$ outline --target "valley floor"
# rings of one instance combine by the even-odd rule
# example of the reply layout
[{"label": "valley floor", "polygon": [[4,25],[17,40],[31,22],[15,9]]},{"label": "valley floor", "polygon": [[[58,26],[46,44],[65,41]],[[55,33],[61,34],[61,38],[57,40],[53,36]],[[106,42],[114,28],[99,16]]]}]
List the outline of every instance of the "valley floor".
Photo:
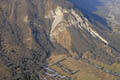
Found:
[{"label": "valley floor", "polygon": [[118,74],[115,72],[113,72],[109,70],[107,70],[100,66],[101,65],[94,64],[88,60],[86,59],[82,59],[78,60],[72,57],[69,57],[63,54],[64,55],[52,55],[48,60],[49,65],[46,68],[45,66],[46,71],[44,76],[44,80],[120,80],[120,74]]}]

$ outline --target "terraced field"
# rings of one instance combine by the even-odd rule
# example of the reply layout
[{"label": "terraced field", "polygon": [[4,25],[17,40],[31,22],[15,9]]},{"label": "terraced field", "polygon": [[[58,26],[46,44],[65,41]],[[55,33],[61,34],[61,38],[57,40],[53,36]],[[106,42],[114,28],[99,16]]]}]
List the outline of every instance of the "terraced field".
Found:
[{"label": "terraced field", "polygon": [[48,66],[46,69],[47,69],[47,72],[45,73],[46,75],[44,80],[52,80],[53,78],[59,80],[59,79],[62,80],[111,80],[116,79],[114,80],[119,80],[119,76],[118,75],[114,75],[112,71],[112,74],[110,70],[107,70],[103,68],[98,64],[97,64],[91,60],[90,61],[86,59],[82,58],[79,60],[74,59],[76,58],[70,57],[69,57],[63,54],[64,55],[52,55],[48,60],[49,65]]}]

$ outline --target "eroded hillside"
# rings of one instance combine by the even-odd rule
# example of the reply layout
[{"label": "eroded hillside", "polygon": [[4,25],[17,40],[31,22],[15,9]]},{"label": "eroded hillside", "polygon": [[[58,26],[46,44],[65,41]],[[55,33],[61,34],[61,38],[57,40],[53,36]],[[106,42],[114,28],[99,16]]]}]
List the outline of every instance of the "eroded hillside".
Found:
[{"label": "eroded hillside", "polygon": [[114,34],[111,31],[100,24],[97,26],[90,23],[88,19],[77,9],[75,9],[71,3],[65,0],[28,0],[0,0],[0,65],[0,80],[95,80],[120,80],[120,73],[119,69],[120,65],[120,52],[117,48],[111,41],[111,36],[108,34]]}]

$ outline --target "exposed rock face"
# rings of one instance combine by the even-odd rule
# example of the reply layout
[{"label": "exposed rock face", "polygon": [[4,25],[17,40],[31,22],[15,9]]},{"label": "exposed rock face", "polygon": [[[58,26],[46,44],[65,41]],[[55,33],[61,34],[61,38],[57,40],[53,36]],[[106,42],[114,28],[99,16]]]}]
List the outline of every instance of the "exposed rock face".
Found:
[{"label": "exposed rock face", "polygon": [[89,0],[69,0],[72,1],[75,5],[75,6],[82,10],[82,12],[88,16],[92,16],[92,17],[105,25],[108,25],[109,29],[110,27],[112,31],[118,34],[119,32],[120,34],[120,27],[119,29],[120,23],[119,25],[120,19],[120,15],[119,17],[120,11],[120,5],[119,7],[120,1],[118,0],[91,0],[93,1]]},{"label": "exposed rock face", "polygon": [[[0,63],[3,64],[0,68],[4,66],[3,70],[6,69],[5,73],[8,73],[5,75],[1,74],[0,80],[46,80],[47,76],[49,80],[49,76],[47,75],[46,77],[46,67],[53,62],[57,61],[57,59],[53,60],[54,56],[59,58],[58,60],[62,59],[63,58],[69,59],[72,61],[76,61],[74,62],[78,64],[80,59],[85,57],[86,58],[91,57],[88,59],[94,59],[94,60],[102,62],[106,64],[111,65],[119,60],[119,52],[116,48],[112,47],[108,36],[109,30],[104,29],[103,33],[99,32],[103,30],[99,28],[94,27],[82,13],[76,9],[74,9],[73,5],[69,2],[65,0],[32,0],[0,0]],[[74,76],[78,78],[74,80],[80,80],[79,76]],[[57,79],[57,78],[52,77],[52,80]],[[66,77],[62,76],[61,77],[61,78],[65,78],[66,80]],[[104,79],[108,80],[108,77]],[[6,75],[9,75],[7,77],[6,79]],[[107,34],[104,33],[106,32]],[[61,56],[63,57],[58,57]],[[78,58],[78,62],[77,61]]]}]

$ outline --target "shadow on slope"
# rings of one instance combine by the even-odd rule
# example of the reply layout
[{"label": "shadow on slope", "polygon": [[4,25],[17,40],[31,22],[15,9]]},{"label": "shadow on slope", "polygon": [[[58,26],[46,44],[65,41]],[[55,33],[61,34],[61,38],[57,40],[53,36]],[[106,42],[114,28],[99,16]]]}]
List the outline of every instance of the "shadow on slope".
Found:
[{"label": "shadow on slope", "polygon": [[94,13],[96,10],[97,12],[97,7],[100,6],[104,6],[104,4],[98,0],[91,0],[93,1],[89,0],[68,0],[73,3],[75,8],[79,9],[84,15],[84,16],[88,18],[88,19],[91,23],[95,24],[95,21],[97,21],[104,25],[110,30],[112,30],[110,26],[108,26],[107,21],[106,19]]}]

